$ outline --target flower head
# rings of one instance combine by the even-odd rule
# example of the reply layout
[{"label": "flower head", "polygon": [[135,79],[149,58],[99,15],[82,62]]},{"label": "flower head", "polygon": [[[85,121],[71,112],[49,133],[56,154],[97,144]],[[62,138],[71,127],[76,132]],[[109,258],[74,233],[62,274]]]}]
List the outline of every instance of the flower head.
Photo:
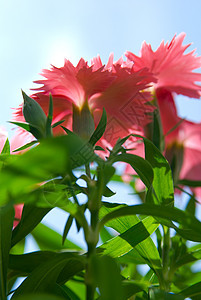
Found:
[{"label": "flower head", "polygon": [[[45,79],[34,82],[43,86],[35,89],[35,93],[32,96],[41,106],[47,115],[49,100],[49,94],[51,93],[53,97],[53,103],[54,107],[53,118],[54,123],[62,120],[66,121],[62,124],[72,130],[73,106],[78,110],[82,111],[87,105],[94,119],[95,124],[98,124],[103,107],[105,108],[108,116],[108,124],[105,137],[107,139],[107,131],[114,127],[118,132],[118,137],[123,137],[136,127],[143,126],[150,121],[149,113],[153,111],[153,106],[147,104],[151,99],[150,93],[142,91],[148,88],[150,82],[156,81],[151,73],[144,69],[134,72],[131,67],[132,63],[123,63],[122,58],[113,64],[113,58],[111,55],[106,66],[103,66],[99,56],[92,60],[92,64],[90,67],[87,62],[81,59],[76,67],[66,59],[63,67],[57,68],[53,66],[50,70],[43,70],[42,75]],[[14,117],[18,122],[23,120],[22,110],[20,106],[16,111]],[[59,133],[60,127],[55,127],[55,134]],[[112,140],[108,141],[113,144]]]},{"label": "flower head", "polygon": [[188,53],[184,54],[185,50],[191,45],[182,45],[183,41],[185,37],[185,33],[182,33],[177,36],[175,35],[170,43],[166,43],[162,42],[156,51],[152,51],[151,45],[145,42],[142,44],[140,56],[137,56],[127,50],[126,54],[125,54],[128,60],[134,62],[134,69],[139,70],[145,67],[149,69],[157,79],[157,83],[153,85],[155,89],[163,87],[172,92],[176,92],[178,94],[182,94],[187,96],[196,98],[200,98],[200,93],[201,87],[195,83],[201,81],[201,74],[193,72],[196,69],[201,67],[201,57],[198,57],[194,54],[195,50]]}]

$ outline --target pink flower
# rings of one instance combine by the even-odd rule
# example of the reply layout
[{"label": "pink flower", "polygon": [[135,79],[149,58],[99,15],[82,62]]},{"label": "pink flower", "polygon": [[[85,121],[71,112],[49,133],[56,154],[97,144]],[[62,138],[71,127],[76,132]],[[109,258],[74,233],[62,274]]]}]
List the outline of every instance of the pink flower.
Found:
[{"label": "pink flower", "polygon": [[[149,87],[149,83],[155,80],[151,74],[144,69],[134,72],[131,67],[134,63],[123,63],[122,59],[113,64],[113,58],[111,55],[106,66],[103,66],[99,56],[92,60],[92,65],[90,66],[82,58],[75,68],[70,61],[66,60],[63,67],[59,68],[53,67],[49,70],[43,70],[42,75],[47,79],[35,81],[38,84],[42,84],[42,87],[36,88],[36,93],[31,96],[39,103],[46,113],[48,109],[49,95],[51,93],[53,97],[54,108],[53,123],[57,122],[61,120],[65,120],[63,125],[72,130],[72,121],[73,105],[82,111],[83,105],[87,103],[92,114],[96,125],[100,119],[101,113],[104,106],[108,116],[108,123],[104,138],[113,146],[118,137],[122,137],[140,126],[141,127],[148,123],[151,119],[149,113],[153,111],[153,106],[147,104],[151,99],[150,93],[141,91]],[[15,113],[14,119],[18,121],[23,121],[22,107],[20,106]],[[62,132],[61,127],[57,127],[53,133],[57,134]]]},{"label": "pink flower", "polygon": [[193,72],[196,69],[201,67],[201,57],[198,57],[194,54],[195,50],[188,53],[184,54],[185,50],[191,45],[182,45],[183,41],[185,37],[185,33],[182,33],[177,36],[175,35],[170,43],[164,44],[164,40],[160,45],[159,48],[155,51],[152,50],[151,46],[145,42],[142,44],[141,53],[139,57],[128,51],[125,54],[128,60],[134,62],[134,69],[139,70],[145,67],[149,69],[158,80],[156,84],[153,84],[154,89],[160,88],[162,87],[171,92],[175,92],[178,94],[182,94],[187,96],[196,98],[200,98],[200,86],[195,83],[201,81],[201,74]]},{"label": "pink flower", "polygon": [[[126,56],[129,62],[133,62],[134,64],[133,70],[139,70],[146,67],[157,79],[157,83],[152,84],[157,101],[162,123],[163,133],[165,136],[165,150],[164,154],[171,164],[175,158],[176,163],[174,172],[177,179],[201,180],[201,175],[200,171],[201,165],[201,123],[194,123],[186,120],[182,120],[178,115],[173,96],[173,92],[196,98],[200,98],[201,87],[197,83],[201,81],[201,73],[195,73],[194,70],[201,67],[201,57],[196,57],[194,51],[184,54],[185,50],[191,45],[182,45],[185,35],[183,32],[179,36],[175,36],[170,43],[166,43],[162,42],[157,50],[153,51],[150,45],[145,42],[143,43],[140,56],[137,56],[130,52],[126,52]],[[200,199],[201,200],[201,188],[197,188],[193,190]],[[143,157],[143,150],[141,150],[141,154]],[[129,166],[126,170],[130,172]]]},{"label": "pink flower", "polygon": [[[201,180],[201,174],[200,170],[201,166],[201,123],[196,123],[185,120],[178,117],[173,97],[168,91],[160,91],[157,93],[157,97],[160,109],[161,118],[163,127],[163,131],[165,136],[166,151],[174,145],[178,149],[182,146],[184,151],[183,158],[183,162],[179,177],[181,179],[197,180]],[[174,128],[173,132],[171,130]]]}]

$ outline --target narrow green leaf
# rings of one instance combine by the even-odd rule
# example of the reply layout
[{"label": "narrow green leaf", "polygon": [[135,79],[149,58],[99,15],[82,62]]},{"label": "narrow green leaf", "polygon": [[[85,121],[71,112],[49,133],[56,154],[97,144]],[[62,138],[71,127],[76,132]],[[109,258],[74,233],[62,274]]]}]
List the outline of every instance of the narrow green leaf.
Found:
[{"label": "narrow green leaf", "polygon": [[68,135],[69,134],[70,135],[71,134],[76,136],[76,134],[67,128],[63,126],[61,126],[63,129],[67,134]]},{"label": "narrow green leaf", "polygon": [[[9,255],[9,262],[10,278],[12,278],[12,274],[17,274],[18,277],[28,276],[34,272],[37,273],[38,268],[42,269],[44,265],[48,264],[52,261],[60,258],[61,253],[59,253],[48,251],[39,251],[20,255]],[[84,256],[80,256],[78,252],[74,252],[73,253],[71,249],[70,252],[65,251],[67,259],[66,263],[63,263],[63,271],[59,275],[57,279],[58,284],[64,284],[70,278],[83,270],[85,265],[85,260]]]},{"label": "narrow green leaf", "polygon": [[120,270],[115,260],[108,256],[105,256],[101,257],[93,257],[92,264],[93,271],[92,275],[101,293],[101,295],[100,299],[105,300],[105,299],[109,299],[122,300],[123,298],[123,291],[121,281]]},{"label": "narrow green leaf", "polygon": [[100,232],[100,236],[103,243],[107,242],[108,241],[114,237],[115,236],[111,235],[106,227],[103,227]]},{"label": "narrow green leaf", "polygon": [[103,107],[103,112],[101,118],[101,119],[97,127],[90,138],[89,143],[93,145],[94,146],[98,140],[102,137],[105,131],[107,123],[107,117],[105,109]]},{"label": "narrow green leaf", "polygon": [[195,199],[193,198],[195,197],[190,197],[189,201],[186,207],[186,211],[191,214],[194,215],[195,215],[196,203]]},{"label": "narrow green leaf", "polygon": [[0,204],[5,204],[8,200],[10,194],[14,200],[21,197],[21,195],[28,193],[34,189],[36,184],[46,181],[59,176],[65,176],[70,170],[90,162],[94,160],[98,162],[104,163],[101,159],[96,156],[91,146],[83,141],[78,137],[74,135],[67,135],[43,140],[38,146],[33,148],[19,156],[17,156],[13,159],[9,160],[3,168],[0,174],[0,185],[1,195]]},{"label": "narrow green leaf", "polygon": [[201,244],[197,245],[195,246],[197,247],[193,247],[189,249],[188,248],[188,253],[186,253],[180,257],[178,259],[176,262],[175,266],[174,264],[175,269],[176,269],[182,266],[183,265],[194,262],[201,259]]},{"label": "narrow green leaf", "polygon": [[[157,228],[159,224],[156,224],[155,219],[151,217],[146,218],[141,221],[136,215],[123,217],[116,219],[110,220],[106,225],[110,227],[121,233],[120,235],[107,242],[107,243],[101,246],[104,250],[104,253],[108,251],[111,256],[115,255],[115,257],[120,257],[125,254],[133,252],[130,256],[130,261],[133,257],[133,263],[137,256],[138,258],[138,262],[143,263],[147,263],[152,269],[156,270],[157,274],[159,275],[159,271],[162,267],[160,257],[156,247],[153,242],[150,236]],[[106,215],[110,212],[115,210],[119,207],[125,207],[127,206],[104,203],[104,205],[100,211],[100,218]],[[132,250],[133,246],[135,248]]]},{"label": "narrow green leaf", "polygon": [[65,290],[68,289],[68,291],[67,291],[69,295],[72,299],[73,300],[85,300],[86,298],[86,288],[84,282],[81,282],[73,280],[69,280],[65,285]]},{"label": "narrow green leaf", "polygon": [[30,273],[32,272],[40,265],[55,258],[57,255],[57,253],[49,251],[35,251],[37,252],[33,252],[25,254],[10,255],[9,258],[9,269],[14,271],[18,271],[22,274],[26,276]]},{"label": "narrow green leaf", "polygon": [[60,120],[62,121],[59,121],[53,124],[52,127],[53,128],[57,127],[58,126],[64,122],[66,121],[64,120]]},{"label": "narrow green leaf", "polygon": [[106,186],[103,193],[103,196],[107,197],[111,197],[115,195],[117,193],[114,192]]},{"label": "narrow green leaf", "polygon": [[185,300],[185,298],[183,296],[176,294],[166,292],[157,288],[151,288],[149,291],[149,299],[152,300],[163,300],[161,299],[170,300]]},{"label": "narrow green leaf", "polygon": [[55,284],[60,273],[67,263],[73,259],[77,261],[82,265],[82,262],[84,258],[73,253],[60,253],[50,260],[46,261],[38,266],[22,283],[17,289],[14,294],[12,298],[12,299],[16,299],[17,296],[22,295],[26,293],[32,293],[47,292],[52,293],[50,292],[54,291]]},{"label": "narrow green leaf", "polygon": [[13,248],[13,246],[20,241],[27,235],[40,223],[43,218],[51,209],[52,208],[42,208],[36,207],[32,205],[24,205],[24,206],[21,219],[19,223],[15,228],[13,231],[11,244]]},{"label": "narrow green leaf", "polygon": [[193,180],[184,179],[182,180],[178,180],[177,184],[185,186],[194,187],[200,187],[201,185],[201,181],[197,181]]},{"label": "narrow green leaf", "polygon": [[109,221],[115,218],[128,215],[137,214],[150,215],[148,216],[158,217],[165,220],[171,220],[180,223],[184,229],[177,228],[173,223],[165,222],[166,225],[168,225],[176,230],[190,240],[200,242],[201,240],[201,222],[191,215],[178,209],[177,208],[151,204],[142,204],[140,205],[135,205],[121,208],[111,212],[102,218],[100,222],[100,228],[103,226]]},{"label": "narrow green leaf", "polygon": [[100,151],[105,151],[105,149],[100,146],[95,146],[95,148],[93,149]]},{"label": "narrow green leaf", "polygon": [[62,240],[62,245],[64,244],[65,240],[70,229],[74,218],[73,216],[69,215],[68,219],[67,219],[63,233]]},{"label": "narrow green leaf", "polygon": [[47,293],[37,293],[31,294],[33,293],[28,293],[24,295],[21,295],[15,298],[17,300],[62,300],[66,299],[66,298],[54,295]]},{"label": "narrow green leaf", "polygon": [[39,142],[37,141],[33,141],[29,143],[28,143],[25,145],[14,150],[13,152],[16,152],[24,150],[36,144],[37,143]]},{"label": "narrow green leaf", "polygon": [[157,200],[155,197],[155,202],[166,204],[170,204],[174,202],[174,190],[171,169],[167,161],[164,156],[163,156],[159,150],[152,142],[145,138],[143,138],[143,139],[145,146],[145,157],[152,167],[153,168],[154,176],[153,180],[152,185],[157,196]]},{"label": "narrow green leaf", "polygon": [[69,240],[66,239],[63,246],[60,239],[62,238],[60,234],[41,223],[39,223],[33,230],[31,233],[39,246],[41,250],[56,250],[58,251],[64,249],[68,249],[81,250],[81,248],[77,245]]},{"label": "narrow green leaf", "polygon": [[30,128],[30,124],[28,123],[21,122],[9,121],[9,123],[16,125],[24,129],[29,132],[31,132]]},{"label": "narrow green leaf", "polygon": [[1,154],[10,154],[10,144],[8,138],[7,138],[5,143],[1,152]]},{"label": "narrow green leaf", "polygon": [[124,162],[130,164],[132,168],[136,171],[143,183],[149,188],[151,187],[153,179],[153,171],[151,166],[149,162],[148,161],[143,159],[143,158],[136,155],[125,153],[121,154],[120,154],[114,157],[112,161],[114,162],[118,162],[119,161]]},{"label": "narrow green leaf", "polygon": [[201,282],[199,282],[197,283],[192,285],[188,287],[180,292],[179,291],[179,295],[181,295],[185,297],[185,298],[188,297],[189,297],[189,298],[194,296],[201,295]]},{"label": "narrow green leaf", "polygon": [[9,257],[9,253],[11,244],[11,239],[12,231],[14,216],[14,209],[12,205],[8,205],[4,207],[0,207],[0,299],[2,300],[6,300],[7,298],[7,273]]},{"label": "narrow green leaf", "polygon": [[127,299],[139,292],[143,291],[147,293],[150,286],[151,285],[150,282],[139,281],[129,280],[125,280],[122,282],[123,292],[123,293],[126,299]]},{"label": "narrow green leaf", "polygon": [[53,112],[53,103],[52,96],[50,93],[49,100],[49,110],[48,115],[46,121],[46,137],[48,137],[52,136],[52,128],[51,124],[52,126]]}]

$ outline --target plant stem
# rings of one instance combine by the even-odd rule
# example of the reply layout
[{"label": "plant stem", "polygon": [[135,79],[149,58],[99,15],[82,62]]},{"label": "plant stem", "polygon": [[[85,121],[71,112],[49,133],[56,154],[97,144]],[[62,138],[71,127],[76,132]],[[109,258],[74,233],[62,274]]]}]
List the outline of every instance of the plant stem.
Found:
[{"label": "plant stem", "polygon": [[[91,216],[91,220],[88,232],[86,239],[87,244],[88,248],[87,260],[86,275],[85,279],[86,285],[86,299],[89,300],[94,300],[95,289],[96,287],[94,279],[94,266],[93,264],[96,253],[96,246],[98,242],[99,238],[99,210],[101,206],[101,202],[103,191],[104,182],[103,179],[103,174],[102,169],[98,167],[97,171],[98,171],[97,181],[93,181],[93,185],[91,185],[91,193],[88,197],[88,208],[90,212]],[[86,171],[87,175],[91,178],[90,171],[90,167],[88,164],[88,168],[86,165]]]},{"label": "plant stem", "polygon": [[164,234],[163,239],[163,250],[162,254],[163,266],[163,273],[166,284],[166,291],[170,290],[169,289],[169,259],[170,241],[170,229],[168,227],[164,226],[163,227]]},{"label": "plant stem", "polygon": [[91,176],[90,165],[88,164],[85,165],[86,174],[91,180]]}]

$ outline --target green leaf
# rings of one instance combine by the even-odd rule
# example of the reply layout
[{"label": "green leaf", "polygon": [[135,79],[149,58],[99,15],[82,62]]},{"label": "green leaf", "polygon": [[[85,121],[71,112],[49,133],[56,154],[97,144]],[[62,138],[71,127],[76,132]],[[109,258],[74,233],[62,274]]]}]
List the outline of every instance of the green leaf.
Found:
[{"label": "green leaf", "polygon": [[168,300],[184,300],[186,299],[182,296],[177,294],[169,293],[166,292],[157,288],[153,288],[149,290],[149,299],[152,300],[163,300],[161,299]]},{"label": "green leaf", "polygon": [[[135,205],[121,208],[111,212],[102,218],[99,224],[100,228],[106,224],[109,221],[115,218],[118,218],[122,216],[141,214],[155,217],[159,217],[160,219],[165,221],[165,225],[167,225],[173,228],[181,235],[190,240],[200,242],[201,240],[201,222],[191,215],[176,208],[172,207],[168,207],[163,205],[145,204]],[[172,222],[166,222],[171,220],[180,223],[184,229],[177,228]]]},{"label": "green leaf", "polygon": [[105,256],[101,257],[93,257],[92,264],[92,269],[93,267],[92,274],[93,278],[97,285],[101,293],[101,295],[100,299],[105,300],[105,299],[109,299],[122,300],[123,298],[123,291],[121,281],[120,270],[115,260],[112,258],[108,256]]},{"label": "green leaf", "polygon": [[[123,217],[109,221],[107,225],[119,232],[121,234],[99,247],[105,250],[103,253],[107,253],[115,257],[123,257],[121,256],[132,252],[133,250],[132,257],[130,255],[130,261],[135,260],[138,256],[138,262],[143,263],[147,263],[151,268],[155,270],[157,269],[156,273],[159,275],[159,271],[162,267],[160,257],[156,247],[153,242],[150,236],[157,228],[159,224],[156,224],[155,219],[151,217],[146,218],[141,221],[136,215]],[[110,212],[115,210],[121,207],[125,207],[127,206],[104,203],[104,205],[100,211],[100,217],[102,217]]]},{"label": "green leaf", "polygon": [[149,286],[151,285],[150,282],[139,281],[129,280],[125,280],[122,282],[123,292],[123,293],[126,299],[130,298],[133,295],[142,291],[143,291],[147,293],[148,291]]},{"label": "green leaf", "polygon": [[105,149],[100,146],[95,146],[94,149],[100,151],[105,151]]},{"label": "green leaf", "polygon": [[9,123],[16,125],[24,129],[29,132],[31,132],[30,125],[30,124],[22,122],[9,121]]},{"label": "green leaf", "polygon": [[147,187],[148,188],[150,188],[152,184],[154,174],[151,166],[149,162],[143,159],[143,158],[136,155],[125,153],[117,155],[113,158],[112,162],[117,162],[119,161],[124,162],[130,164],[132,168],[136,171],[142,181]]},{"label": "green leaf", "polygon": [[19,223],[15,228],[13,231],[11,244],[13,248],[13,246],[20,241],[27,235],[40,223],[43,218],[51,209],[52,208],[42,208],[36,207],[32,205],[24,205],[24,206],[21,219]]},{"label": "green leaf", "polygon": [[35,251],[37,252],[33,252],[25,254],[10,255],[9,258],[9,269],[12,270],[21,272],[22,275],[26,276],[30,273],[32,272],[40,265],[55,258],[57,255],[57,253],[49,251]]},{"label": "green leaf", "polygon": [[105,187],[103,194],[104,197],[111,197],[115,195],[117,193],[114,192],[106,186]]},{"label": "green leaf", "polygon": [[51,124],[52,126],[53,112],[53,103],[52,96],[50,93],[49,100],[49,110],[48,115],[46,121],[46,137],[48,137],[52,136],[52,128]]},{"label": "green leaf", "polygon": [[[36,273],[36,268],[37,270],[40,266],[41,270],[43,266],[60,257],[61,253],[59,253],[48,251],[39,251],[20,255],[10,255],[9,262],[10,278],[12,278],[12,274],[16,274],[20,277],[28,276],[34,272]],[[64,252],[67,256],[67,262],[63,264],[63,271],[59,275],[57,279],[57,284],[63,284],[73,276],[80,272],[84,269],[85,265],[85,260],[84,256],[80,256],[77,252],[73,252],[70,249],[70,252]]]},{"label": "green leaf", "polygon": [[64,243],[64,245],[62,245],[62,239],[61,235],[48,227],[41,223],[40,223],[33,229],[32,234],[34,238],[39,246],[41,250],[55,250],[68,249],[81,250],[81,248],[69,240],[66,239]]},{"label": "green leaf", "polygon": [[33,293],[35,294],[29,293],[31,294],[27,293],[29,294],[21,295],[15,298],[17,300],[62,300],[66,299],[66,298],[54,295],[47,293]]},{"label": "green leaf", "polygon": [[25,145],[14,150],[13,152],[21,151],[26,149],[36,144],[37,143],[39,142],[37,141],[33,141],[29,143],[28,143]]},{"label": "green leaf", "polygon": [[190,197],[189,201],[186,207],[186,211],[191,214],[194,215],[195,215],[196,203],[195,199],[193,198],[195,197]]},{"label": "green leaf", "polygon": [[[137,258],[137,263],[148,264],[160,278],[161,274],[161,269],[162,269],[160,257],[156,248],[154,244],[149,235],[150,235],[147,229],[153,232],[156,228],[155,224],[150,225],[148,226],[145,222],[145,226],[141,221],[135,225],[123,233],[116,237],[115,237],[99,247],[101,255],[109,255],[115,258],[121,258],[121,262],[125,261],[124,255],[130,254],[129,258],[130,258],[129,262],[135,263]],[[132,255],[131,253],[132,250]]]},{"label": "green leaf", "polygon": [[[172,176],[172,172],[170,167],[167,161],[164,156],[163,156],[159,150],[152,142],[145,138],[143,138],[143,139],[145,146],[145,159],[149,162],[153,169],[154,175],[152,185],[157,196],[157,198],[154,197],[154,201],[157,203],[170,204],[174,202],[174,190]],[[152,192],[152,196],[154,195]]]},{"label": "green leaf", "polygon": [[8,138],[7,138],[5,143],[1,152],[1,154],[10,154],[10,144]]},{"label": "green leaf", "polygon": [[83,141],[75,135],[66,135],[53,138],[45,139],[39,145],[20,155],[15,157],[14,159],[10,159],[3,168],[0,174],[0,186],[1,194],[0,205],[6,203],[11,195],[14,200],[18,198],[20,199],[21,195],[28,193],[34,189],[36,184],[46,181],[59,176],[65,176],[70,170],[90,162],[94,160],[103,163],[103,161],[95,155],[91,146]]},{"label": "green leaf", "polygon": [[201,187],[201,181],[190,180],[186,179],[181,179],[183,180],[179,180],[178,179],[177,184],[185,186],[194,187]]},{"label": "green leaf", "polygon": [[201,294],[201,282],[196,282],[198,283],[194,284],[179,292],[179,294],[185,297],[185,298],[187,297],[191,298],[190,297],[196,296]]},{"label": "green leaf", "polygon": [[189,249],[188,248],[188,253],[186,253],[180,257],[178,259],[176,262],[175,266],[174,264],[175,269],[176,269],[182,266],[183,265],[194,262],[201,259],[201,244],[200,244],[196,245],[196,246]]},{"label": "green leaf", "polygon": [[[103,252],[101,254],[107,255],[105,254],[107,254],[113,257],[119,257],[127,253],[139,244],[150,236],[150,234],[154,232],[154,231],[159,226],[155,224],[154,225],[155,221],[152,217],[152,221],[149,217],[149,219],[145,218],[142,222],[140,220],[133,226],[119,235],[119,236],[115,237],[99,247],[100,251],[102,248]],[[159,263],[155,262],[155,266],[157,264],[158,267],[160,267],[160,263]],[[158,255],[158,262],[160,262],[160,259]]]},{"label": "green leaf", "polygon": [[66,283],[65,288],[66,289],[68,289],[68,293],[72,300],[85,300],[86,288],[84,284],[84,282],[74,281],[75,280],[70,280]]},{"label": "green leaf", "polygon": [[8,205],[4,207],[0,207],[0,299],[5,300],[7,299],[7,273],[9,257],[9,253],[11,244],[11,239],[12,231],[14,216],[14,209],[12,205]]},{"label": "green leaf", "polygon": [[64,120],[60,120],[62,121],[59,121],[53,124],[52,127],[53,128],[57,127],[58,126],[64,122],[66,121]]},{"label": "green leaf", "polygon": [[17,289],[14,294],[12,298],[12,299],[16,299],[17,296],[22,295],[26,293],[33,293],[48,292],[50,293],[54,291],[55,284],[59,275],[63,268],[68,266],[68,261],[76,260],[82,267],[82,264],[84,257],[79,256],[73,253],[62,253],[58,254],[50,260],[44,262],[34,269],[31,273],[22,283]]},{"label": "green leaf", "polygon": [[100,232],[100,236],[103,243],[104,243],[113,238],[114,236],[110,234],[107,228],[105,227],[103,227]]},{"label": "green leaf", "polygon": [[98,140],[102,137],[105,131],[107,123],[107,117],[105,109],[103,107],[103,112],[101,118],[101,119],[97,127],[90,138],[89,143],[93,145],[94,146]]},{"label": "green leaf", "polygon": [[63,233],[62,240],[62,244],[64,244],[65,240],[70,229],[74,218],[73,216],[69,215],[68,219],[67,219]]}]

